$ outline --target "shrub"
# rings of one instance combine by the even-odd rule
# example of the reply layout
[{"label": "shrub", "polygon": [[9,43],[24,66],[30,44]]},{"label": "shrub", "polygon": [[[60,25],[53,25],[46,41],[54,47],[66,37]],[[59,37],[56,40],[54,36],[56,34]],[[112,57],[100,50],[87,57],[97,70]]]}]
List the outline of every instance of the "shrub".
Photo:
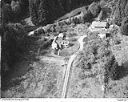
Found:
[{"label": "shrub", "polygon": [[[29,0],[19,0],[15,2],[14,3],[14,4],[12,8],[15,8],[13,10],[15,19],[18,21],[19,21],[23,19],[28,15],[29,9]],[[13,1],[14,0],[12,0],[12,1]],[[11,3],[12,3],[12,2],[11,1]]]},{"label": "shrub", "polygon": [[86,14],[85,12],[83,19],[84,19],[84,22],[92,22],[93,18],[93,17],[92,13],[88,10]]},{"label": "shrub", "polygon": [[[21,15],[21,8],[20,3],[21,2],[12,0],[11,5],[12,10],[13,14],[14,21],[20,20],[22,16]],[[19,15],[20,15],[20,16],[19,17]]]},{"label": "shrub", "polygon": [[116,61],[114,56],[112,55],[109,57],[107,58],[109,58],[106,62],[104,66],[105,72],[105,83],[107,83],[109,78],[112,78],[110,79],[114,80],[118,78],[118,69],[119,67],[117,62]]},{"label": "shrub", "polygon": [[125,16],[128,17],[128,1],[125,7]]},{"label": "shrub", "polygon": [[118,25],[119,27],[121,24],[121,17],[120,13],[119,8],[116,7],[114,14],[114,23]]},{"label": "shrub", "polygon": [[127,22],[128,24],[128,17],[124,17],[121,23],[122,26],[126,24]]},{"label": "shrub", "polygon": [[128,17],[126,17],[122,20],[121,25],[121,33],[124,35],[128,35]]},{"label": "shrub", "polygon": [[103,8],[106,4],[106,1],[105,0],[101,0],[100,2],[100,6]]},{"label": "shrub", "polygon": [[88,10],[92,13],[90,14],[94,15],[92,16],[95,17],[100,13],[101,9],[101,8],[98,3],[94,2],[89,6]]},{"label": "shrub", "polygon": [[13,13],[10,5],[8,4],[3,3],[2,6],[2,23],[4,24],[9,22],[13,20]]},{"label": "shrub", "polygon": [[121,26],[121,33],[124,35],[128,35],[128,23],[127,23]]},{"label": "shrub", "polygon": [[128,4],[128,1],[126,0],[118,0],[117,4],[115,1],[116,5],[115,9],[114,12],[115,10],[114,15],[115,16],[114,21],[115,23],[120,26],[122,21],[126,16],[127,18],[128,13],[127,10],[128,6],[127,8]]},{"label": "shrub", "polygon": [[34,3],[34,0],[30,0],[29,5],[29,10],[32,22],[34,23],[32,24],[38,25],[38,20],[37,7],[36,5],[40,5],[36,3],[38,1],[36,0],[35,1]]}]

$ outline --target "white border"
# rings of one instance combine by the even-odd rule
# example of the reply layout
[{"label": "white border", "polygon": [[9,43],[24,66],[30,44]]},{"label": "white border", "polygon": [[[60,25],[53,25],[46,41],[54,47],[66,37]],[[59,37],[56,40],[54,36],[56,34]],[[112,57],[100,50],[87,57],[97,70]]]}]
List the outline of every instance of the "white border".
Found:
[{"label": "white border", "polygon": [[4,98],[0,100],[0,102],[6,101],[13,102],[13,101],[18,102],[20,101],[25,102],[29,102],[27,101],[32,102],[119,102],[117,101],[122,102],[128,102],[128,98],[65,98],[67,99],[59,98]]}]

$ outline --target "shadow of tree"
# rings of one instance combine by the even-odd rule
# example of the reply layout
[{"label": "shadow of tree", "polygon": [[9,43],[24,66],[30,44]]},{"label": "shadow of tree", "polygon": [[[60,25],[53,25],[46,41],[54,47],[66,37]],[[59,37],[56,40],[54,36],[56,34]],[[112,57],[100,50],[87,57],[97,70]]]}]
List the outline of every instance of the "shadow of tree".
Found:
[{"label": "shadow of tree", "polygon": [[123,62],[122,66],[118,66],[116,70],[115,71],[115,78],[114,76],[113,80],[119,80],[127,76],[128,76],[128,61],[124,63]]},{"label": "shadow of tree", "polygon": [[[12,51],[12,58],[16,60],[14,62],[13,60],[12,66],[9,66],[9,70],[5,72],[4,73],[2,69],[1,78],[1,88],[3,91],[15,86],[20,84],[21,81],[25,79],[21,79],[20,80],[19,75],[12,75],[18,73],[23,73],[21,74],[23,75],[27,73],[29,69],[33,69],[28,67],[30,67],[29,64],[34,61],[38,61],[39,59],[36,58],[37,47],[38,47],[36,43],[35,45],[35,41],[38,39],[34,39],[30,37],[27,37],[23,39],[23,43],[22,41],[20,45],[21,46],[19,50],[15,49],[14,48],[15,53],[13,52]],[[12,76],[16,76],[16,80],[13,80],[12,82]],[[23,67],[24,71],[23,69],[23,72],[20,72],[22,67]],[[13,53],[15,54],[16,53],[17,53],[16,57],[15,55],[14,57]],[[12,60],[10,59],[8,60],[12,62]],[[23,51],[21,52],[19,54],[19,51]],[[10,50],[9,48],[6,50]],[[32,53],[30,52],[31,50],[32,52]],[[2,60],[3,62],[3,59]]]},{"label": "shadow of tree", "polygon": [[122,67],[121,65],[118,69],[118,74],[117,79],[119,80],[128,75],[128,61],[124,63],[123,62]]},{"label": "shadow of tree", "polygon": [[[4,78],[4,81],[1,81],[1,87],[2,91],[6,90],[12,87],[14,87],[18,85],[20,85],[20,83],[24,80],[26,79],[21,78],[23,79],[17,79],[13,81],[10,80],[10,78]],[[2,95],[1,96],[2,98]]]}]

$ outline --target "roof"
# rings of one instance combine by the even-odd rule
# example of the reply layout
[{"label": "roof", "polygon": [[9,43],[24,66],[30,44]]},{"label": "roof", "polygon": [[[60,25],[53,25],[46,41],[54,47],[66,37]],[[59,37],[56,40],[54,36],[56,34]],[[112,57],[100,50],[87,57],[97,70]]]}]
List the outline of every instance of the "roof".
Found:
[{"label": "roof", "polygon": [[107,24],[107,22],[94,21],[94,23],[93,21],[91,27],[96,28],[105,28]]}]

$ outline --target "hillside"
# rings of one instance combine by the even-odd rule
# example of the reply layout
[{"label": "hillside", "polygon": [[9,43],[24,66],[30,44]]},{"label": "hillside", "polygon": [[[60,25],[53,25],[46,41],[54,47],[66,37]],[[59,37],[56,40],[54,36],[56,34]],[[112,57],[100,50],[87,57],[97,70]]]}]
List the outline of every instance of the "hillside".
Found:
[{"label": "hillside", "polygon": [[[20,6],[23,11],[22,6],[27,12],[23,18],[17,18],[20,20],[13,21],[6,19],[5,15],[11,12],[15,12],[13,10],[9,12],[7,9],[2,11],[7,11],[4,15],[6,21],[1,26],[2,37],[1,42],[2,49],[1,60],[1,97],[4,98],[128,98],[128,35],[127,29],[128,21],[127,16],[128,0],[90,0],[84,1],[74,0],[57,0],[53,1],[47,0],[29,0],[29,6],[23,6],[25,1],[21,0],[19,8]],[[5,6],[7,2],[9,2],[5,8],[10,6],[9,0],[5,0]],[[12,15],[12,17],[18,17]],[[57,46],[54,44],[58,44]]]}]

